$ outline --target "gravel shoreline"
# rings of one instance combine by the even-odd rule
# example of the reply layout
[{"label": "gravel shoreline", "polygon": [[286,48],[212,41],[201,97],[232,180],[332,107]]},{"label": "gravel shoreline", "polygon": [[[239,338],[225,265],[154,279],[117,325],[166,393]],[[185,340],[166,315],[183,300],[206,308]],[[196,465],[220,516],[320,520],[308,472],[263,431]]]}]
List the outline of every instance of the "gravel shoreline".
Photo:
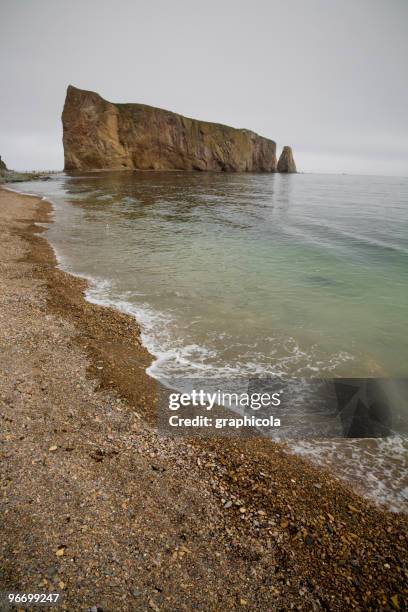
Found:
[{"label": "gravel shoreline", "polygon": [[50,221],[52,206],[36,197],[24,196],[0,189],[1,256],[0,261],[0,364],[2,520],[0,590],[64,593],[60,609],[73,610],[259,610],[398,610],[407,605],[407,518],[375,507],[324,471],[286,453],[282,447],[263,439],[167,439],[154,429],[157,383],[144,372],[152,359],[141,343],[139,327],[133,317],[84,301],[86,282],[58,270],[53,251],[34,222]]}]

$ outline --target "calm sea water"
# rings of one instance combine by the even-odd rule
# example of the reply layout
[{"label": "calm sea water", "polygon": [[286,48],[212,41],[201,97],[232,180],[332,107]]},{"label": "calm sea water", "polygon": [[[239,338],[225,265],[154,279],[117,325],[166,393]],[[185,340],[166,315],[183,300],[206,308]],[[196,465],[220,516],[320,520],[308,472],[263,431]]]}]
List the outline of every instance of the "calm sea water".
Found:
[{"label": "calm sea water", "polygon": [[[282,375],[290,377],[309,376],[366,376],[405,377],[408,372],[408,178],[326,175],[277,175],[124,172],[75,176],[55,175],[51,181],[23,184],[19,189],[32,193],[40,193],[55,203],[55,221],[47,232],[64,269],[92,280],[89,298],[134,313],[143,326],[143,340],[156,359],[148,372],[166,383],[185,377],[215,378]],[[295,449],[321,460],[344,463],[344,474],[357,478],[357,466],[367,481],[367,470],[372,463],[372,492],[395,507],[401,507],[403,496],[402,475],[405,470],[405,441],[400,436],[371,445],[361,441],[346,449],[334,442],[318,446],[300,442]]]}]

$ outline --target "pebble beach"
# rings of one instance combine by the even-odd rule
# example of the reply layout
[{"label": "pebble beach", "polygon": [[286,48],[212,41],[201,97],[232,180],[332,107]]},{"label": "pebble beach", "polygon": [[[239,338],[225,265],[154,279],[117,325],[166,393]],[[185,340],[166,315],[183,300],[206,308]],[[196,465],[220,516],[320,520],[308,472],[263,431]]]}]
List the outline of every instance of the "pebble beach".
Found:
[{"label": "pebble beach", "polygon": [[156,432],[155,409],[158,382],[145,374],[152,358],[141,342],[137,321],[129,315],[85,301],[86,282],[61,271],[38,223],[52,221],[52,205],[43,200],[0,189],[0,327],[1,494],[0,590],[28,592],[61,592],[61,610],[346,610],[402,610],[406,606],[407,516],[389,512],[362,498],[328,472],[286,451],[285,447],[263,439],[170,439]]}]

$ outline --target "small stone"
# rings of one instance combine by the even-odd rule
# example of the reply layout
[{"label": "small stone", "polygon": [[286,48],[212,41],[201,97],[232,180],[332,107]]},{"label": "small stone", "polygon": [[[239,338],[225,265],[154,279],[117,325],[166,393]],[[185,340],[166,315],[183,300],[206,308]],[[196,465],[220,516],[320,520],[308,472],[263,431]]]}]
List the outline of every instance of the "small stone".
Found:
[{"label": "small stone", "polygon": [[65,547],[60,547],[56,550],[56,554],[58,557],[62,557],[64,555],[65,551]]},{"label": "small stone", "polygon": [[58,446],[57,445],[53,445],[49,447],[49,451],[51,452],[55,452],[58,448]]},{"label": "small stone", "polygon": [[232,506],[232,502],[231,501],[227,501],[224,505],[224,508],[227,509],[231,507]]}]

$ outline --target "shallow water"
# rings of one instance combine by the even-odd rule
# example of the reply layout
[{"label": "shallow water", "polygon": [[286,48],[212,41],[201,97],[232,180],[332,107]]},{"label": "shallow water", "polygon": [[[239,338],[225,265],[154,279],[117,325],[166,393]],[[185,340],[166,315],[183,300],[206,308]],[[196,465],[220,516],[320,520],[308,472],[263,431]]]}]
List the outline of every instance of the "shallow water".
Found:
[{"label": "shallow water", "polygon": [[[143,326],[143,340],[156,359],[149,372],[166,383],[186,377],[216,378],[262,376],[372,376],[403,377],[407,375],[408,335],[407,331],[408,293],[408,178],[326,175],[273,175],[144,172],[136,173],[94,173],[83,176],[56,175],[51,181],[18,185],[21,190],[44,195],[56,204],[55,221],[47,233],[64,268],[94,281],[88,298],[135,314]],[[369,453],[377,497],[387,501],[385,456],[403,462],[407,444],[398,437],[377,450],[381,461],[375,461],[375,453]],[[354,465],[365,466],[367,451],[341,452],[337,442],[337,459],[351,475]],[[401,503],[403,470],[392,474],[394,507]],[[321,458],[330,454],[321,446],[298,443],[297,451]]]}]

